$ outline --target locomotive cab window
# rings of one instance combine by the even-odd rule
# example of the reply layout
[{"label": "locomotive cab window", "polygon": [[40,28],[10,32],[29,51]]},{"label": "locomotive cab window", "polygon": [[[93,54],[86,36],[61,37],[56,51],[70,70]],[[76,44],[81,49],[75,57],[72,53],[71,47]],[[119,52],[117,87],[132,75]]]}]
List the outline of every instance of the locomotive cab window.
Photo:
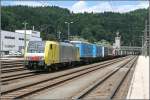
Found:
[{"label": "locomotive cab window", "polygon": [[52,44],[50,44],[50,49],[52,49]]},{"label": "locomotive cab window", "polygon": [[27,52],[30,53],[44,53],[45,47],[45,42],[41,41],[30,41],[28,45]]}]

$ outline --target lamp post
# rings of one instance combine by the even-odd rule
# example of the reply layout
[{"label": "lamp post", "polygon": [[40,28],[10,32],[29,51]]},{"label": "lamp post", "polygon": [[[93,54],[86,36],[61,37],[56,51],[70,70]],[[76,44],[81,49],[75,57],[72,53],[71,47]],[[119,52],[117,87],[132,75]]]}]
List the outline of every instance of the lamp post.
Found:
[{"label": "lamp post", "polygon": [[25,29],[24,38],[24,55],[25,55],[26,43],[26,25],[29,23],[25,22],[21,24],[24,24],[24,31]]},{"label": "lamp post", "polygon": [[70,24],[74,23],[72,22],[66,22],[64,23],[68,25],[68,39],[69,41],[70,29]]}]

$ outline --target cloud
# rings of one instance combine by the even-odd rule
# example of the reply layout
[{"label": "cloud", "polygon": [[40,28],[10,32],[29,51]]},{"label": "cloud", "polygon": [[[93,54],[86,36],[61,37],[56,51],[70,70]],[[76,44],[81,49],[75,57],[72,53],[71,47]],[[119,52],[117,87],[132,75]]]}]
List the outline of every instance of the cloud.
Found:
[{"label": "cloud", "polygon": [[126,5],[113,6],[113,4],[112,4],[108,1],[99,1],[96,5],[92,6],[88,6],[88,2],[86,1],[80,1],[76,2],[75,4],[73,4],[71,8],[68,8],[75,13],[91,12],[95,12],[95,13],[107,11],[118,12],[122,13],[131,11],[141,8],[147,8],[148,6],[148,1],[142,1],[135,5],[125,4]]},{"label": "cloud", "polygon": [[13,4],[16,5],[22,5],[26,6],[24,5],[29,6],[34,6],[32,7],[37,6],[41,6],[41,3],[34,1],[14,1]]},{"label": "cloud", "polygon": [[139,4],[135,5],[127,5],[119,6],[116,8],[116,12],[121,12],[122,13],[131,11],[142,8],[148,8],[149,4],[148,6],[148,1],[143,1],[142,3],[142,0]]},{"label": "cloud", "polygon": [[89,11],[92,12],[90,11],[96,12],[100,12],[109,11],[113,11],[113,9],[109,3],[107,2],[102,2],[98,4],[89,8],[88,7],[88,11]]},{"label": "cloud", "polygon": [[[134,1],[136,2],[130,1],[106,1],[108,0],[104,1],[95,1],[96,3],[93,4],[94,1],[76,1],[75,3],[71,4],[70,4],[69,0],[68,2],[64,1],[64,3],[65,5],[62,4],[62,0],[60,4],[60,1],[55,2],[46,0],[41,1],[39,0],[30,0],[32,1],[26,0],[28,1],[18,0],[19,1],[15,0],[16,1],[12,0],[6,1],[7,0],[2,0],[2,5],[23,5],[36,7],[37,6],[51,6],[53,5],[58,6],[64,8],[68,8],[69,10],[74,12],[75,13],[92,12],[97,13],[107,11],[118,12],[122,13],[131,11],[141,8],[147,8],[149,3],[147,2],[149,1]],[[70,6],[66,6],[67,3]]]},{"label": "cloud", "polygon": [[102,12],[108,10],[106,11],[111,11],[112,9],[110,5],[109,6],[108,2],[102,2],[96,5],[89,7],[88,6],[87,4],[89,4],[85,1],[79,1],[73,5],[73,6],[69,9],[75,13],[79,13],[88,12]]},{"label": "cloud", "polygon": [[17,5],[30,6],[34,7],[41,6],[49,6],[49,1],[38,1],[34,0],[30,1],[23,1],[19,0],[17,1],[13,1],[9,0],[11,1],[2,1],[2,5]]},{"label": "cloud", "polygon": [[80,1],[76,3],[71,7],[70,11],[71,10],[76,13],[77,12],[83,12],[87,10],[87,6],[85,1]]}]

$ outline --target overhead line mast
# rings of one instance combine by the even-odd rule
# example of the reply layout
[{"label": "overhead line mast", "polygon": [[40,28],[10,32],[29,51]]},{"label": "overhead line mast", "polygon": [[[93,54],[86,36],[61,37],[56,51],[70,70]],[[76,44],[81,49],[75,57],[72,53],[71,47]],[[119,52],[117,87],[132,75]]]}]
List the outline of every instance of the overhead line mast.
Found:
[{"label": "overhead line mast", "polygon": [[149,27],[149,67],[150,65],[150,0],[149,1],[149,25],[148,23]]},{"label": "overhead line mast", "polygon": [[26,22],[21,23],[24,25],[24,55],[25,55],[26,43],[26,27],[28,23]]},{"label": "overhead line mast", "polygon": [[148,33],[147,25],[148,27],[147,21],[146,19],[145,23],[144,36],[144,55],[147,56],[148,52],[147,47],[148,49],[148,45],[147,38],[148,40],[147,34],[148,36],[147,32]]}]

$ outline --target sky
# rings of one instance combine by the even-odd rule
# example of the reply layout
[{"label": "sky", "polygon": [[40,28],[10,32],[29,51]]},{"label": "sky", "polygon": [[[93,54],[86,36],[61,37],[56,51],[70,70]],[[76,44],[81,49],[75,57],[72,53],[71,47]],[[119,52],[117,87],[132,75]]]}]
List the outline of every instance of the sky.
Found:
[{"label": "sky", "polygon": [[33,7],[40,6],[58,6],[60,7],[69,9],[69,10],[74,12],[74,13],[91,12],[97,13],[106,11],[110,11],[123,13],[131,11],[142,8],[148,8],[149,5],[148,0],[119,0],[121,1],[117,0],[94,0],[96,1],[92,0],[91,1],[89,0],[59,0],[61,1],[57,0],[42,0],[44,1],[36,0],[1,0],[1,4],[2,6],[6,6],[11,5],[11,6],[16,5],[20,5],[35,6]]}]

